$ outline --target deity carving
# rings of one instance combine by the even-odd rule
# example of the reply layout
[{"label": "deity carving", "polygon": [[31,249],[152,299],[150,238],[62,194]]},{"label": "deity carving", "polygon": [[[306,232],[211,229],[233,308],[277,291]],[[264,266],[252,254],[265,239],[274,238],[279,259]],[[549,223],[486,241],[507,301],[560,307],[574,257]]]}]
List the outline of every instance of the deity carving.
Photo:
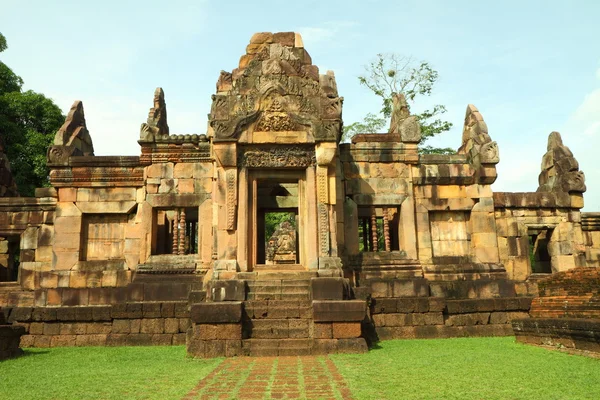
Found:
[{"label": "deity carving", "polygon": [[271,236],[266,245],[266,264],[296,264],[296,230],[289,221],[282,221]]}]

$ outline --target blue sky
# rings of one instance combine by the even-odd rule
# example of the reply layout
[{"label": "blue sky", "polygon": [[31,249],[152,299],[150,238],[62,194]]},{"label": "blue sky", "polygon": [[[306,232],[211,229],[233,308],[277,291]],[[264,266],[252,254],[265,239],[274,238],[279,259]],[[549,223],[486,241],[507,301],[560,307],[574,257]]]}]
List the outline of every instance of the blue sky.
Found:
[{"label": "blue sky", "polygon": [[498,142],[501,160],[494,191],[534,191],[537,187],[537,179],[549,132],[560,131],[565,144],[570,147],[586,175],[585,211],[600,211],[600,71],[600,1],[325,1],[142,1],[0,1],[0,31],[7,37],[9,48],[0,58],[24,79],[26,88],[41,92],[53,99],[66,113],[74,100],[82,100],[97,155],[139,155],[139,125],[145,121],[155,87],[161,86],[165,90],[171,133],[204,133],[218,72],[235,68],[252,34],[261,31],[294,31],[302,33],[305,46],[322,73],[329,69],[335,72],[340,94],[345,98],[343,116],[346,124],[359,120],[368,112],[376,112],[380,105],[376,97],[359,85],[357,77],[377,53],[394,52],[429,62],[441,75],[432,97],[416,101],[414,112],[434,104],[445,104],[448,109],[446,117],[455,127],[430,144],[459,148],[466,104],[475,104],[487,122],[492,139]]}]

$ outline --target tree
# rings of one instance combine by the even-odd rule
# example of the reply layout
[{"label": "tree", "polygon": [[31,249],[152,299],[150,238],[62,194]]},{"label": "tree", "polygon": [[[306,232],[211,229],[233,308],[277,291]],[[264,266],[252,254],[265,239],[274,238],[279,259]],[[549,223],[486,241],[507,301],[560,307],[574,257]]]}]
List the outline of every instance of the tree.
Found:
[{"label": "tree", "polygon": [[[377,54],[376,60],[365,66],[366,74],[358,77],[360,84],[365,86],[382,99],[382,107],[378,115],[368,113],[362,122],[356,122],[344,128],[344,139],[349,139],[357,133],[372,133],[380,131],[385,127],[392,113],[392,93],[402,93],[409,104],[414,103],[417,97],[431,95],[434,86],[439,77],[438,72],[431,67],[428,62],[415,63],[411,57],[407,57],[396,54]],[[427,154],[454,154],[454,150],[450,148],[435,148],[431,146],[423,146],[424,142],[437,134],[447,131],[452,127],[452,123],[442,120],[438,117],[447,111],[444,105],[436,105],[431,109],[415,115],[421,124],[422,139],[420,152]]]},{"label": "tree", "polygon": [[[53,140],[55,134],[62,124],[65,118],[60,109],[52,100],[39,93],[30,90],[22,92],[23,80],[0,60],[0,131],[7,156],[11,164],[11,170],[20,194],[24,196],[33,196],[36,187],[48,186],[48,169],[46,165],[46,152]],[[0,32],[0,48],[6,49],[6,40]]]}]

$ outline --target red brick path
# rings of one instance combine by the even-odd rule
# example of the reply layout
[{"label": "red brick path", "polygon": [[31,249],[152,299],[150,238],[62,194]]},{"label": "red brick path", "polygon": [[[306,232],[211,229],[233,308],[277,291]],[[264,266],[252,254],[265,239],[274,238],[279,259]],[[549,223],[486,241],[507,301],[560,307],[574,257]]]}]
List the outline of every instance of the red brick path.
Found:
[{"label": "red brick path", "polygon": [[224,360],[216,369],[199,382],[197,386],[185,396],[183,400],[200,399],[300,399],[348,400],[352,399],[350,392],[344,380],[330,359],[322,356],[316,357],[308,356],[304,357],[284,357],[232,358]]}]

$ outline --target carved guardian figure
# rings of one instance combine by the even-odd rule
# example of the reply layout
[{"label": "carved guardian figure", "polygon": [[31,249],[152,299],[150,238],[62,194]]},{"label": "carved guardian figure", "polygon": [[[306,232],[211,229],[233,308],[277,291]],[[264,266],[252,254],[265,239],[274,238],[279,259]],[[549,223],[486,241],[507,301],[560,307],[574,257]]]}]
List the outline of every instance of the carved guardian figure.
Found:
[{"label": "carved guardian figure", "polygon": [[542,160],[541,171],[538,179],[539,183],[538,192],[554,192],[577,193],[582,193],[586,191],[584,172],[579,171],[579,164],[568,147],[563,144],[560,133],[556,132],[552,132],[549,136],[548,141],[547,151]]},{"label": "carved guardian figure", "polygon": [[150,109],[147,121],[146,123],[142,123],[140,131],[140,140],[145,141],[153,141],[157,136],[169,135],[169,127],[167,123],[167,112],[163,89],[159,87],[154,91],[154,106]]},{"label": "carved guardian figure", "polygon": [[49,165],[67,165],[70,156],[94,156],[94,150],[92,140],[86,125],[83,103],[77,99],[73,104],[64,123],[55,135],[53,145],[48,149],[47,158]]}]

